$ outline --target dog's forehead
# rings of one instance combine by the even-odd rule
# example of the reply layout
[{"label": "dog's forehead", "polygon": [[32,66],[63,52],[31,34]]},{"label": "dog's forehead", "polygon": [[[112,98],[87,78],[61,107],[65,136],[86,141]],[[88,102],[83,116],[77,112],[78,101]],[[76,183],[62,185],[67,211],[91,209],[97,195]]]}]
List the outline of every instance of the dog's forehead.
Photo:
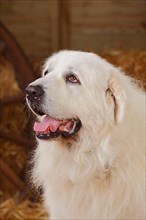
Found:
[{"label": "dog's forehead", "polygon": [[45,68],[51,69],[64,68],[79,68],[86,65],[86,66],[94,63],[95,65],[95,59],[97,59],[96,55],[92,53],[85,52],[73,51],[61,51],[55,54],[47,60],[45,64]]},{"label": "dog's forehead", "polygon": [[[71,72],[75,73],[78,77],[82,77],[85,82],[87,77],[87,81],[92,81],[96,79],[100,80],[100,78],[102,79],[104,74],[105,79],[109,77],[110,76],[108,76],[110,72],[109,70],[113,68],[113,65],[112,65],[105,60],[99,56],[93,53],[76,51],[61,51],[53,55],[48,59],[47,60],[45,64],[44,73],[47,69],[48,73],[53,71],[53,73],[61,75],[61,76],[71,71]],[[83,76],[88,75],[88,77]]]}]

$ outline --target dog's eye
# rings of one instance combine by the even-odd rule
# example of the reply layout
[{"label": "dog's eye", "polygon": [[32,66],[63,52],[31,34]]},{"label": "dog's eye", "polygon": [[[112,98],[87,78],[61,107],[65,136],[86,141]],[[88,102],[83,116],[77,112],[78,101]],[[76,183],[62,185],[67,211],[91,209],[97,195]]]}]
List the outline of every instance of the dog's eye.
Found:
[{"label": "dog's eye", "polygon": [[77,83],[77,84],[81,84],[78,78],[73,74],[70,74],[66,76],[66,82]]},{"label": "dog's eye", "polygon": [[47,70],[44,72],[44,76],[48,74],[48,70]]}]

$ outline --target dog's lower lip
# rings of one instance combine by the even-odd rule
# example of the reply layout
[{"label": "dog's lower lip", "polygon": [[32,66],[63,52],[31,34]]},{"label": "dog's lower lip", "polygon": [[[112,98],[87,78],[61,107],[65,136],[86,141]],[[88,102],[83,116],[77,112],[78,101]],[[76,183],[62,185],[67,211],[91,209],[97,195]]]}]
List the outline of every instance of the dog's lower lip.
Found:
[{"label": "dog's lower lip", "polygon": [[45,114],[45,113],[39,109],[34,106],[35,105],[30,105],[30,106],[34,112],[36,114],[40,116],[46,115]]}]

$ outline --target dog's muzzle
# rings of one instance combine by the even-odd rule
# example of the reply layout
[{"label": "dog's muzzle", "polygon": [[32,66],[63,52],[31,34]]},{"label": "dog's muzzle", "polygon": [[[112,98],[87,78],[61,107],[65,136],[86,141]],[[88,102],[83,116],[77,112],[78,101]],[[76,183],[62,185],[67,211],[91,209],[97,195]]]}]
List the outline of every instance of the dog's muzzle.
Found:
[{"label": "dog's muzzle", "polygon": [[54,118],[50,116],[44,111],[43,112],[42,103],[44,99],[45,93],[43,89],[44,88],[39,85],[33,86],[34,85],[29,85],[26,89],[26,99],[28,103],[29,108],[33,111],[33,113],[37,115],[38,116],[44,116],[40,122],[35,122],[34,125],[34,130],[36,133],[36,137],[40,139],[47,140],[51,140],[60,137],[67,138],[71,137],[79,131],[82,125],[82,124],[79,118],[75,117],[75,118],[64,119],[60,119]]}]

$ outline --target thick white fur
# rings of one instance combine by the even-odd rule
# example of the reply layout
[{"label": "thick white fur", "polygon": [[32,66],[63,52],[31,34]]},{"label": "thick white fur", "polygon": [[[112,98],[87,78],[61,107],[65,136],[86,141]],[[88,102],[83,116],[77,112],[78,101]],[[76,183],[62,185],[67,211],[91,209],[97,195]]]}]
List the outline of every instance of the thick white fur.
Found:
[{"label": "thick white fur", "polygon": [[[40,84],[44,86],[46,97],[42,107],[48,114],[57,118],[70,118],[77,116],[82,121],[82,127],[78,133],[78,138],[73,141],[42,141],[38,140],[38,146],[35,153],[34,158],[33,180],[37,187],[42,186],[44,193],[44,202],[51,219],[137,219],[145,219],[145,132],[145,108],[144,93],[132,83],[132,79],[123,74],[123,72],[95,54],[73,51],[61,51],[53,56],[45,62],[44,71],[49,70],[50,73],[32,83],[32,85]],[[75,72],[81,82],[81,85],[66,83],[64,76],[69,71]]]}]

